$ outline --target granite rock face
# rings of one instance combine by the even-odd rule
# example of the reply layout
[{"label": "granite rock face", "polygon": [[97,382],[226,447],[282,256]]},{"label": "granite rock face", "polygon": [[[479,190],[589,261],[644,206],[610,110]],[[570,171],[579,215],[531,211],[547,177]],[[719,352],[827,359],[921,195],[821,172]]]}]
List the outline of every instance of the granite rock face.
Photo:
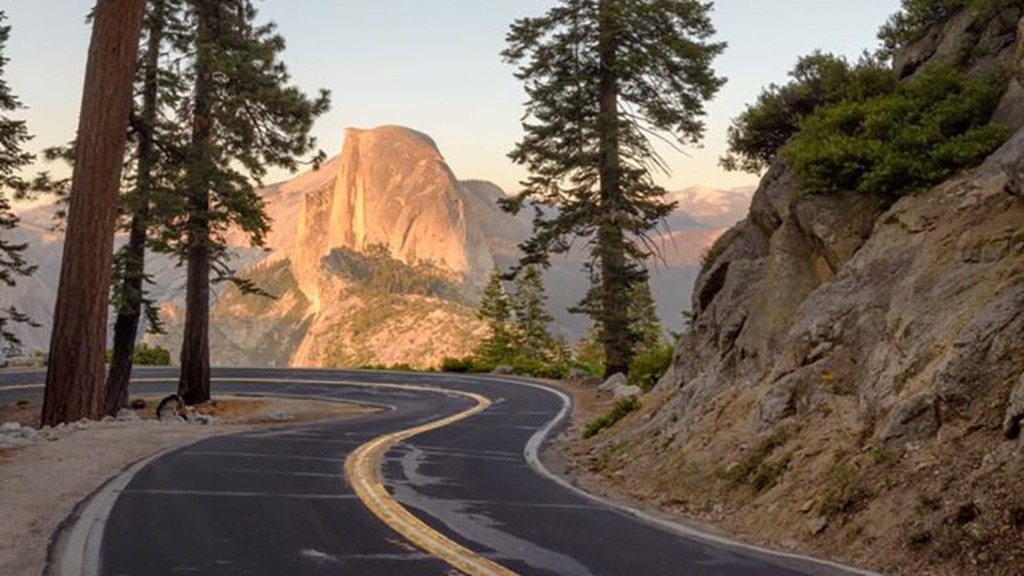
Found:
[{"label": "granite rock face", "polygon": [[424,134],[403,127],[387,126],[371,130],[348,129],[345,144],[337,163],[334,184],[306,195],[298,217],[298,229],[291,257],[299,284],[316,309],[322,305],[318,285],[321,260],[337,247],[363,251],[374,245],[385,246],[393,257],[408,264],[427,263],[450,272],[471,284],[480,282],[493,267],[493,260],[486,239],[477,222],[468,220],[463,189],[445,162],[433,140]]}]

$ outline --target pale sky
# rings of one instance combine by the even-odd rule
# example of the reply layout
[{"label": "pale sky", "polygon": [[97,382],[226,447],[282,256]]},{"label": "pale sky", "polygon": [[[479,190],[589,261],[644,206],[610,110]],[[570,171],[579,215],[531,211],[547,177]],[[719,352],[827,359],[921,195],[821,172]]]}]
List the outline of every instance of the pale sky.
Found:
[{"label": "pale sky", "polygon": [[[322,86],[332,91],[334,107],[314,128],[321,146],[330,156],[340,152],[344,128],[400,124],[431,134],[459,178],[493,180],[511,193],[524,173],[505,157],[519,137],[524,96],[511,68],[499,58],[508,26],[515,18],[538,15],[555,3],[551,0],[265,0],[259,3],[264,18],[277,22],[289,45],[284,57],[298,85],[311,93]],[[756,183],[750,175],[725,173],[717,166],[730,120],[770,82],[785,82],[786,74],[799,56],[820,49],[853,57],[876,46],[875,31],[899,7],[899,0],[717,0],[714,18],[721,39],[731,44],[715,67],[731,81],[709,107],[708,130],[704,148],[666,154],[673,173],[659,179],[670,191],[698,184],[727,188]],[[83,19],[95,0],[0,0],[13,28],[7,54],[10,59],[6,79],[29,109],[24,115],[35,138],[33,150],[70,141],[75,130],[89,33]]]}]

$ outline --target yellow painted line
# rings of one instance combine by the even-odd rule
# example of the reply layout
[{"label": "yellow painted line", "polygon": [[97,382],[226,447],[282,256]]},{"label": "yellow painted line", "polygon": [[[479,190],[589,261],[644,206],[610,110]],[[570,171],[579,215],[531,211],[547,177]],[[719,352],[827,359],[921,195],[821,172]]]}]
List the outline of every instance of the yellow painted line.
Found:
[{"label": "yellow painted line", "polygon": [[514,572],[462,546],[439,533],[417,518],[394,499],[382,483],[380,469],[384,454],[397,444],[415,436],[450,425],[473,416],[485,410],[491,405],[491,401],[477,393],[453,392],[473,399],[477,405],[461,413],[405,430],[383,435],[361,446],[348,457],[345,464],[345,473],[357,496],[377,518],[427,553],[446,562],[454,568],[470,576],[515,576]]},{"label": "yellow painted line", "polygon": [[[378,437],[356,449],[345,461],[345,474],[356,495],[377,518],[415,545],[430,555],[444,561],[457,570],[469,576],[518,576],[514,572],[456,543],[417,518],[393,498],[382,483],[380,470],[384,454],[399,443],[421,434],[442,428],[471,417],[488,409],[493,404],[488,398],[474,393],[410,384],[366,383],[338,380],[246,378],[213,378],[214,382],[264,383],[322,385],[421,391],[462,396],[473,400],[476,405],[463,412],[435,421]],[[170,378],[132,379],[133,383],[161,383],[178,381]],[[37,384],[5,388],[6,390],[43,387]]]}]

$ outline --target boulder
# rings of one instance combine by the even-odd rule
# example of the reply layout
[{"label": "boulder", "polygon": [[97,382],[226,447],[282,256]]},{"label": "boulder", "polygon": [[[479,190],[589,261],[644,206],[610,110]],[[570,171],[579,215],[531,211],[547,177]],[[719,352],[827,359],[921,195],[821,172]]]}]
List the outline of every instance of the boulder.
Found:
[{"label": "boulder", "polygon": [[907,443],[923,441],[933,438],[937,433],[941,424],[937,397],[931,393],[925,393],[911,398],[898,405],[889,415],[882,433],[882,441],[888,445],[903,447]]},{"label": "boulder", "polygon": [[643,390],[639,386],[625,385],[617,385],[612,390],[613,395],[616,400],[628,398],[638,397],[643,394]]},{"label": "boulder", "polygon": [[1005,414],[1003,424],[1003,432],[1008,439],[1017,439],[1021,433],[1022,424],[1024,424],[1024,375],[1022,375],[1016,387],[1011,394]]},{"label": "boulder", "polygon": [[140,416],[133,410],[123,408],[117,413],[116,420],[120,422],[137,422],[141,421]]},{"label": "boulder", "polygon": [[628,385],[628,379],[624,374],[616,373],[610,377],[597,388],[603,392],[612,392],[616,387]]},{"label": "boulder", "polygon": [[505,365],[499,365],[490,372],[494,375],[514,375],[515,371],[512,367]]}]

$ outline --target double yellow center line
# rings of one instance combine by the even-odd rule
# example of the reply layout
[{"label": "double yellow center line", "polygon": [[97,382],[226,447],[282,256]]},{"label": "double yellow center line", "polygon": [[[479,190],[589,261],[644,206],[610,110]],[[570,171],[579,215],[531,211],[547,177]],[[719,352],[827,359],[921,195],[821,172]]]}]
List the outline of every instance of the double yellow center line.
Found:
[{"label": "double yellow center line", "polygon": [[514,572],[464,547],[441,534],[417,518],[394,499],[383,485],[380,474],[381,463],[386,452],[399,443],[418,435],[441,428],[471,417],[485,410],[493,403],[488,399],[476,393],[447,391],[475,400],[475,404],[472,408],[449,417],[408,429],[383,435],[361,446],[346,459],[345,474],[358,497],[377,518],[415,545],[431,555],[444,561],[459,571],[471,576],[515,576]]}]

